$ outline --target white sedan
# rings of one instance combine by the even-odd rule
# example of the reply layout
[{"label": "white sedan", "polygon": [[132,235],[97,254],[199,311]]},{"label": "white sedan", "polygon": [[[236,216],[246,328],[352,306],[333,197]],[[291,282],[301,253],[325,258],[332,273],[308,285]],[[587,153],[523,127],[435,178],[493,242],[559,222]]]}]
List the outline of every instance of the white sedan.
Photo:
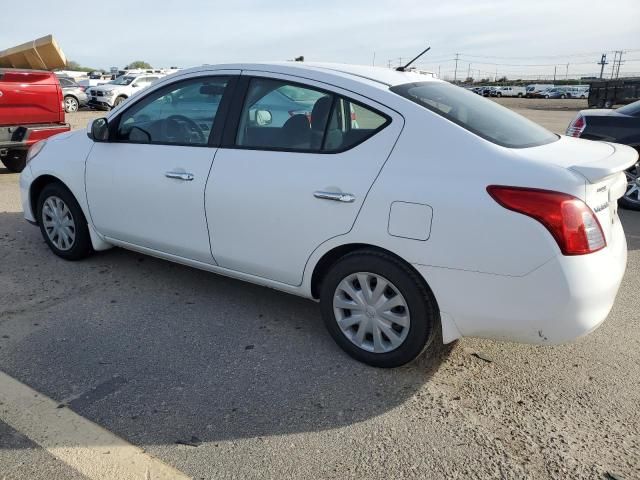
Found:
[{"label": "white sedan", "polygon": [[95,251],[117,246],[318,300],[329,333],[348,354],[373,366],[392,367],[408,363],[435,341],[448,343],[467,335],[540,344],[565,342],[592,331],[608,316],[626,267],[626,240],[617,213],[617,201],[626,188],[624,171],[637,161],[637,153],[627,146],[558,136],[504,108],[463,89],[421,74],[370,67],[300,63],[205,65],[167,77],[94,122],[86,129],[57,136],[33,146],[20,179],[25,218],[38,225],[52,252],[67,260],[82,259]]}]

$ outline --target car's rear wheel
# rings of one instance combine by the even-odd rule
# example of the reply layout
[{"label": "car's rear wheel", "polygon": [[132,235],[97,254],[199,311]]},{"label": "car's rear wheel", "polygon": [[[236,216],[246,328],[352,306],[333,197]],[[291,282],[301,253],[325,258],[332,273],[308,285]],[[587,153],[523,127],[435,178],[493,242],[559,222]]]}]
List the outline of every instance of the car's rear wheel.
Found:
[{"label": "car's rear wheel", "polygon": [[566,97],[567,96],[563,94],[561,95],[560,96],[561,99],[565,99]]},{"label": "car's rear wheel", "polygon": [[372,366],[388,368],[400,366],[413,360],[430,344],[440,320],[435,298],[426,284],[408,265],[388,254],[372,250],[363,250],[347,254],[334,264],[323,279],[320,293],[321,311],[328,331],[341,348],[354,358]]},{"label": "car's rear wheel", "polygon": [[8,170],[14,173],[19,173],[25,168],[26,164],[26,160],[27,150],[9,150],[6,156],[2,157],[2,162]]},{"label": "car's rear wheel", "polygon": [[64,104],[65,112],[69,113],[78,111],[79,106],[79,102],[78,101],[75,97],[71,96],[66,96],[64,99]]},{"label": "car's rear wheel", "polygon": [[53,252],[62,258],[69,260],[78,260],[86,257],[93,252],[90,236],[86,219],[78,203],[71,192],[60,183],[52,183],[45,186],[38,197],[37,208],[37,217],[43,238]]},{"label": "car's rear wheel", "polygon": [[640,211],[640,164],[636,164],[635,166],[624,172],[627,178],[627,189],[623,197],[620,198],[619,203],[623,208]]}]

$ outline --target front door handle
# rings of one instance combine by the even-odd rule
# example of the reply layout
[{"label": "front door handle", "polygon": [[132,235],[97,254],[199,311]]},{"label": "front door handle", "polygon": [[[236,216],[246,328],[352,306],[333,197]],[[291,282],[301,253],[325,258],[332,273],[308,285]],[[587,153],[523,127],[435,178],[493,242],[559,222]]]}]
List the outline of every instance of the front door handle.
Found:
[{"label": "front door handle", "polygon": [[165,175],[168,178],[179,179],[185,181],[191,181],[194,179],[194,175],[192,173],[180,172],[175,172],[169,171],[171,172],[166,172]]},{"label": "front door handle", "polygon": [[355,201],[355,197],[352,193],[333,192],[321,191],[317,191],[313,194],[315,198],[322,199],[337,201],[347,203],[352,203]]}]

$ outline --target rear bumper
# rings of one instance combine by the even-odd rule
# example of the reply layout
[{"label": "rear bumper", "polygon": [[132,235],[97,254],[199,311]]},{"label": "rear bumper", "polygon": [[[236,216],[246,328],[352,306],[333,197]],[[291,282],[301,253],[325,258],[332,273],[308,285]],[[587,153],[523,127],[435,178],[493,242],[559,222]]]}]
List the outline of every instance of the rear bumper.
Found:
[{"label": "rear bumper", "polygon": [[70,124],[37,124],[39,125],[17,126],[8,126],[0,127],[0,149],[27,149],[36,142],[50,137],[59,133],[63,133],[70,130]]},{"label": "rear bumper", "polygon": [[619,219],[612,231],[611,242],[605,249],[589,255],[579,256],[558,256],[521,278],[415,265],[432,289],[445,319],[452,323],[447,330],[456,332],[458,336],[481,337],[525,343],[552,345],[573,340],[594,330],[606,319],[612,307],[626,267],[627,253],[626,239]]}]

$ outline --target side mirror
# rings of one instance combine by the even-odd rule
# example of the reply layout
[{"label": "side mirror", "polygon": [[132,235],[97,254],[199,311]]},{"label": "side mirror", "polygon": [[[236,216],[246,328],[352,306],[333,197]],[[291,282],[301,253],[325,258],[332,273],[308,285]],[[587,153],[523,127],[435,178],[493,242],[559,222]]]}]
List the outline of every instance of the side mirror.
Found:
[{"label": "side mirror", "polygon": [[104,142],[108,141],[109,133],[109,127],[108,122],[106,118],[98,118],[89,124],[88,129],[88,135],[93,141],[98,142]]},{"label": "side mirror", "polygon": [[263,126],[270,125],[272,122],[272,115],[271,111],[267,110],[257,110],[255,114],[255,120],[257,125],[259,126]]}]

